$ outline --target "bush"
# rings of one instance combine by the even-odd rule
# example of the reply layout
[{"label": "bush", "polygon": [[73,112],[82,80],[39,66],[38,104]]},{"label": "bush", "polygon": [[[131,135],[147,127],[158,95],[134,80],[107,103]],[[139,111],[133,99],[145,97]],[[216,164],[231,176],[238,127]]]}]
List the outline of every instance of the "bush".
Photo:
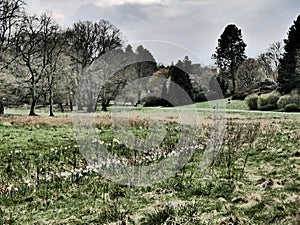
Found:
[{"label": "bush", "polygon": [[279,100],[280,96],[281,95],[277,92],[270,92],[272,93],[264,94],[260,95],[258,99],[258,109],[261,110],[272,110],[277,109],[277,101]]},{"label": "bush", "polygon": [[300,112],[300,105],[294,104],[296,103],[290,103],[292,104],[288,104],[284,107],[284,111],[287,112]]},{"label": "bush", "polygon": [[267,100],[267,103],[273,105],[275,105],[277,108],[277,101],[279,100],[280,96],[281,95],[277,92],[273,92],[269,93]]},{"label": "bush", "polygon": [[268,95],[268,94],[261,94],[258,99],[258,109],[260,109],[269,103],[267,101]]},{"label": "bush", "polygon": [[292,100],[291,95],[283,95],[285,96],[281,96],[277,102],[277,105],[278,109],[285,109],[286,105],[291,104],[292,102]]},{"label": "bush", "polygon": [[285,107],[289,104],[293,104],[293,103],[297,105],[300,105],[300,96],[296,91],[292,91],[291,93],[287,95],[281,96],[277,102],[277,107],[280,109],[285,109]]},{"label": "bush", "polygon": [[246,103],[250,109],[251,110],[257,110],[258,108],[258,100],[259,96],[256,94],[252,94],[248,96],[245,99]]},{"label": "bush", "polygon": [[277,105],[275,104],[266,104],[268,105],[261,106],[260,109],[262,111],[271,111],[277,109]]},{"label": "bush", "polygon": [[145,108],[146,107],[152,107],[159,106],[168,107],[172,106],[169,102],[164,99],[158,97],[150,96],[151,97],[146,97],[141,100]]}]

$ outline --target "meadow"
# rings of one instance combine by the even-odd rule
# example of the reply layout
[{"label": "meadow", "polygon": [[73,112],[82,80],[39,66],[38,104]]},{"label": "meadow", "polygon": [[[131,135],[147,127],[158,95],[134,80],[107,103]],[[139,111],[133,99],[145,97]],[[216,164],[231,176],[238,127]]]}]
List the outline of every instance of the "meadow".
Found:
[{"label": "meadow", "polygon": [[[69,113],[56,113],[56,117],[51,118],[43,111],[36,111],[41,115],[37,117],[27,117],[22,109],[7,109],[7,115],[0,118],[0,188],[0,224],[171,224],[300,224],[300,118],[297,114],[230,112],[226,114],[226,130],[220,151],[205,170],[200,167],[210,135],[212,118],[209,111],[198,111],[199,121],[197,135],[192,137],[190,146],[194,148],[193,154],[187,163],[172,176],[148,186],[123,185],[112,181],[98,173],[97,168],[90,165],[82,155],[73,130],[72,119]],[[95,115],[95,127],[103,145],[116,157],[122,157],[133,165],[145,165],[162,160],[175,150],[183,128],[177,110],[137,108],[130,110],[129,131],[138,137],[145,138],[149,135],[149,125],[153,120],[165,123],[166,133],[161,143],[149,152],[136,153],[135,149],[130,148],[119,142],[112,129],[112,118],[109,112],[100,112]]]}]

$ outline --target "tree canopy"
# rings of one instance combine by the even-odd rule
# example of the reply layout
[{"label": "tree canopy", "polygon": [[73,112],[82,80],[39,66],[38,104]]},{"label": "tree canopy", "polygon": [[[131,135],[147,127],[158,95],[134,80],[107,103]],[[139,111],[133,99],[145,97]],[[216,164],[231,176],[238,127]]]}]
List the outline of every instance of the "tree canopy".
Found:
[{"label": "tree canopy", "polygon": [[[232,95],[235,89],[235,76],[238,68],[241,64],[246,58],[245,51],[246,45],[243,40],[242,35],[241,29],[240,29],[235,25],[230,23],[225,29],[218,40],[218,45],[215,52],[212,56],[215,62],[219,69],[219,73],[221,82],[220,85],[225,95],[228,88]],[[231,81],[231,85],[229,82],[227,81]]]},{"label": "tree canopy", "polygon": [[287,39],[284,40],[285,45],[284,48],[284,52],[283,57],[280,61],[279,69],[278,74],[278,81],[280,84],[280,89],[282,93],[288,93],[292,91],[294,89],[300,89],[300,74],[297,69],[297,65],[299,64],[298,59],[299,59],[298,55],[300,50],[300,14],[289,29]]}]

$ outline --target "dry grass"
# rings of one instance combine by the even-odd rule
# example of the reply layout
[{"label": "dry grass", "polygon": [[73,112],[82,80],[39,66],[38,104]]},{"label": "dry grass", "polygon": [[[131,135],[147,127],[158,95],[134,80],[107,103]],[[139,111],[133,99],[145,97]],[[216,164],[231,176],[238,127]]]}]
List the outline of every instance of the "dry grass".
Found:
[{"label": "dry grass", "polygon": [[[145,112],[133,111],[131,112],[120,112],[108,114],[107,113],[85,114],[79,114],[79,119],[74,119],[71,114],[61,115],[56,117],[40,116],[35,117],[24,115],[15,115],[11,114],[0,117],[0,124],[6,125],[31,126],[50,126],[71,125],[80,120],[80,123],[84,123],[84,121],[92,121],[96,126],[110,127],[113,125],[125,125],[135,127],[149,127],[149,125],[159,125],[172,122],[184,123],[186,119],[184,119],[176,112]],[[233,120],[239,124],[247,124],[260,123],[263,127],[274,126],[275,124],[286,123],[300,123],[300,117],[293,118],[289,119],[285,118],[268,118],[268,117],[253,119],[247,119],[246,115],[234,114],[226,114],[224,118],[227,120]],[[197,121],[188,121],[189,123],[203,127],[204,126],[210,126],[213,120],[210,114],[204,115],[198,114]],[[188,118],[188,114],[184,117]]]}]

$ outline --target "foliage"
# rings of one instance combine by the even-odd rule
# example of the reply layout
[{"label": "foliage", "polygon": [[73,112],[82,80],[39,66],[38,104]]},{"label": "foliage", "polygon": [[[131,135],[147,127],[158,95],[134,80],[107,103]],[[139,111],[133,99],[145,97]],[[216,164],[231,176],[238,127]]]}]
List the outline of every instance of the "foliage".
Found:
[{"label": "foliage", "polygon": [[288,34],[288,38],[284,40],[285,45],[284,47],[285,53],[284,51],[283,57],[280,61],[278,79],[280,86],[281,92],[286,94],[290,92],[292,90],[296,88],[300,89],[300,73],[296,70],[299,66],[299,52],[298,52],[300,48],[300,14],[289,29]]},{"label": "foliage", "polygon": [[[232,81],[232,88],[229,89],[234,93],[235,89],[235,80],[237,69],[246,58],[245,53],[245,49],[247,45],[243,42],[242,36],[241,29],[238,29],[235,24],[231,24],[226,27],[224,31],[221,35],[220,39],[218,39],[218,45],[215,52],[211,57],[216,60],[216,64],[220,70],[220,79],[227,83],[228,83],[228,79]],[[227,92],[223,88],[223,93]],[[227,86],[219,85],[224,88]]]},{"label": "foliage", "polygon": [[282,96],[281,96],[277,102],[277,105],[278,109],[284,109],[286,105],[290,104],[292,103],[291,96],[289,95],[284,95]]},{"label": "foliage", "polygon": [[262,91],[270,91],[270,90],[272,91],[276,89],[278,85],[274,80],[275,79],[269,78],[267,78],[263,80],[259,83],[259,90]]},{"label": "foliage", "polygon": [[279,100],[280,96],[281,95],[277,92],[270,92],[272,93],[265,94],[261,94],[258,99],[258,109],[261,110],[273,110],[277,108],[277,101]]},{"label": "foliage", "polygon": [[290,93],[291,94],[281,96],[277,102],[277,105],[279,109],[283,109],[287,106],[286,105],[294,103],[294,104],[298,104],[299,106],[300,102],[300,96],[296,90],[295,90]]},{"label": "foliage", "polygon": [[[184,63],[182,66],[180,62],[180,60],[175,66],[171,66],[170,68],[169,75],[171,79],[171,81],[168,94],[173,101],[176,106],[181,105],[188,105],[186,104],[191,103],[195,100],[194,99],[192,91],[193,89],[190,78],[188,73],[180,68],[185,68]],[[173,85],[176,84],[180,86],[187,96],[190,98],[191,102],[185,102],[184,97],[179,95],[178,90],[179,89]]]},{"label": "foliage", "polygon": [[268,104],[260,106],[259,110],[260,109],[262,111],[271,111],[277,109],[277,106],[274,104]]},{"label": "foliage", "polygon": [[300,112],[300,107],[299,103],[298,105],[294,103],[289,103],[291,104],[287,104],[284,108],[284,111],[287,112]]},{"label": "foliage", "polygon": [[251,110],[257,110],[258,108],[258,100],[259,96],[256,94],[252,94],[248,96],[245,99],[246,103],[250,109]]},{"label": "foliage", "polygon": [[144,107],[152,107],[159,106],[168,107],[172,105],[166,100],[162,98],[158,97],[148,96],[149,97],[145,97],[141,100],[141,104],[142,103]]}]

